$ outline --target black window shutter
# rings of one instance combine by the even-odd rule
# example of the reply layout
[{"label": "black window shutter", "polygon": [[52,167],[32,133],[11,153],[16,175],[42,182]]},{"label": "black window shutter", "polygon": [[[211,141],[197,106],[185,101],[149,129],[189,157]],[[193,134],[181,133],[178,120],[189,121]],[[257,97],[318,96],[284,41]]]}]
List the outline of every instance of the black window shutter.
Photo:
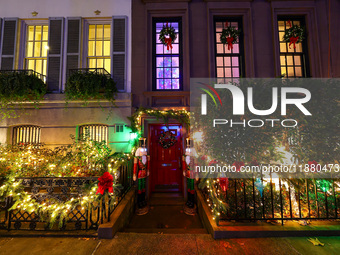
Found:
[{"label": "black window shutter", "polygon": [[47,78],[48,90],[52,92],[60,92],[62,76],[62,64],[63,42],[63,31],[64,25],[63,27],[64,19],[62,18],[49,18],[49,44],[48,65]]},{"label": "black window shutter", "polygon": [[67,21],[67,50],[66,67],[66,71],[67,77],[69,74],[69,70],[72,69],[77,69],[79,68],[80,58],[80,50],[81,28],[81,18],[68,18]]},{"label": "black window shutter", "polygon": [[[1,55],[2,47],[1,43],[2,41],[1,42],[2,36],[2,20],[0,17],[0,59],[1,57],[2,53]],[[0,64],[1,66],[1,62],[0,60]]]},{"label": "black window shutter", "polygon": [[1,39],[1,70],[10,70],[14,69],[15,52],[17,36],[17,31],[18,19],[7,19],[5,18],[2,25],[3,29],[3,35]]},{"label": "black window shutter", "polygon": [[112,25],[113,23],[113,47],[112,66],[113,78],[117,85],[118,90],[123,91],[126,89],[126,62],[127,42],[126,38],[127,22],[127,17],[120,17],[122,16],[116,17],[114,15]]}]

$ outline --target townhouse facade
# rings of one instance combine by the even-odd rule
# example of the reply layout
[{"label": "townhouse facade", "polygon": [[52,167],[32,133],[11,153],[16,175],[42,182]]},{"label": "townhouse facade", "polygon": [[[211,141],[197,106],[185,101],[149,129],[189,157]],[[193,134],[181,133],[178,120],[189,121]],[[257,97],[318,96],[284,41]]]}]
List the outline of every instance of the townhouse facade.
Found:
[{"label": "townhouse facade", "polygon": [[[99,1],[77,1],[73,0],[51,1],[18,1],[9,3],[1,3],[0,18],[1,25],[0,62],[0,68],[1,72],[24,70],[30,70],[40,77],[46,84],[48,91],[38,110],[29,105],[25,106],[25,113],[17,118],[5,118],[0,123],[0,143],[14,144],[21,143],[43,143],[49,147],[53,147],[65,145],[72,143],[70,135],[78,136],[86,130],[92,139],[99,141],[105,140],[112,149],[121,152],[130,151],[130,131],[128,127],[129,123],[126,117],[131,115],[131,2],[123,0],[111,1],[107,0]],[[116,108],[109,103],[102,100],[99,107],[97,100],[89,101],[85,108],[80,101],[71,101],[65,109],[65,85],[69,76],[74,72],[89,72],[102,73],[112,78],[116,83],[118,91],[115,102]]]},{"label": "townhouse facade", "polygon": [[[45,1],[26,1],[12,0],[10,7],[0,8],[0,67],[1,71],[29,69],[39,73],[46,84],[49,92],[37,110],[28,105],[26,109],[27,114],[17,118],[2,119],[0,123],[0,143],[14,144],[24,142],[41,142],[53,147],[71,143],[70,134],[77,136],[85,130],[89,130],[93,139],[100,141],[105,140],[116,151],[127,152],[131,149],[128,117],[138,108],[143,107],[158,110],[190,110],[190,78],[216,77],[220,82],[233,78],[279,77],[290,78],[311,77],[340,78],[340,14],[340,0],[316,0],[300,1],[272,0],[123,0],[79,1],[75,0]],[[180,164],[189,132],[184,125],[172,118],[167,127],[161,119],[143,114],[141,118],[142,136],[147,138],[147,147],[152,160],[149,187],[151,192],[160,190],[184,192],[185,184]],[[71,71],[80,69],[94,70],[99,69],[107,73],[116,81],[119,92],[116,98],[117,108],[112,108],[108,102],[103,102],[104,108],[92,100],[85,108],[78,101],[70,102],[66,110],[64,99],[65,84]],[[305,39],[294,48],[282,40],[285,29],[292,25],[302,26],[305,31]],[[225,27],[230,25],[240,31],[238,41],[230,48],[220,42],[220,35]],[[170,50],[159,41],[160,30],[166,25],[173,26],[177,35]],[[173,132],[177,142],[170,148],[159,147],[160,136],[167,131]],[[107,119],[111,109],[111,116]]]},{"label": "townhouse facade", "polygon": [[[198,78],[215,77],[220,83],[235,78],[298,78],[309,77],[340,78],[340,47],[338,42],[340,38],[340,1],[336,0],[287,1],[282,0],[153,0],[132,0],[132,87],[133,107],[141,107],[163,110],[190,110],[190,78]],[[147,137],[149,151],[152,158],[150,184],[151,191],[156,191],[162,186],[169,186],[169,190],[185,190],[185,185],[178,163],[185,147],[185,140],[189,135],[185,127],[175,120],[170,123],[169,130],[177,137],[177,144],[168,149],[163,149],[156,145],[160,135],[168,129],[154,117],[144,115],[141,122],[144,137]],[[283,41],[284,30],[295,25],[304,28],[306,38],[294,47]],[[221,43],[220,38],[223,28],[231,26],[240,31],[238,40],[231,48]],[[163,26],[172,26],[178,34],[170,49],[160,41],[159,36]]]}]

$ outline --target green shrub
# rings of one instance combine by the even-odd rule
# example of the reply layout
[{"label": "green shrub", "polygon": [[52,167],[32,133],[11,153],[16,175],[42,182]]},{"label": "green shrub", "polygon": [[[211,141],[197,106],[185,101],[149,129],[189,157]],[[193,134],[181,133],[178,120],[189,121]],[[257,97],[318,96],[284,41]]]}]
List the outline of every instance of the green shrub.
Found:
[{"label": "green shrub", "polygon": [[97,99],[98,101],[101,99],[105,99],[109,101],[114,105],[115,96],[117,92],[116,84],[113,79],[103,74],[92,72],[79,72],[72,73],[68,79],[66,85],[65,93],[67,102],[71,100],[79,100],[79,99],[84,101],[84,105],[87,105],[89,99]]},{"label": "green shrub", "polygon": [[47,90],[46,85],[43,81],[33,74],[29,74],[25,72],[7,72],[5,73],[0,73],[0,107],[1,105],[0,114],[2,115],[2,119],[7,118],[12,118],[19,117],[20,115],[17,110],[22,109],[25,102],[32,102],[35,107],[38,107],[39,103],[43,98]]}]

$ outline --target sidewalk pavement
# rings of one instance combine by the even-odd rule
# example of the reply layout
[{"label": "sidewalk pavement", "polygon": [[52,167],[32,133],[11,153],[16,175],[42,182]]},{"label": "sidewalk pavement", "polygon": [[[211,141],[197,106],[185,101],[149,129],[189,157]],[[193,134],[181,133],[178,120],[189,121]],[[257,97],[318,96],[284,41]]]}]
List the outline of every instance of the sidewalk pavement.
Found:
[{"label": "sidewalk pavement", "polygon": [[272,255],[301,254],[312,255],[316,254],[321,255],[332,254],[336,255],[340,254],[340,236],[334,237],[320,237],[318,238],[325,246],[315,246],[304,237],[272,238],[223,239],[219,240],[215,240],[208,234],[167,234],[157,233],[153,234],[141,233],[123,233],[119,232],[112,240],[99,240],[96,238],[78,238],[70,237],[66,238],[52,237],[0,237],[0,254],[21,255],[40,254],[57,255],[61,254],[84,255],[98,254],[102,255],[117,254],[121,255],[130,254],[168,254],[174,255],[178,254],[183,255],[188,254],[192,255],[197,254],[265,254]]}]

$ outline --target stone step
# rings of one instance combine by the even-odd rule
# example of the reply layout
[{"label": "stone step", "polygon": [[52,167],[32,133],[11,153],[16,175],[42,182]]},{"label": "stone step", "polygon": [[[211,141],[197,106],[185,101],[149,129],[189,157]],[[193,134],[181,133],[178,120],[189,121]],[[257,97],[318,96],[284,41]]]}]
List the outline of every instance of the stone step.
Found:
[{"label": "stone step", "polygon": [[152,193],[150,197],[155,198],[160,198],[158,197],[166,198],[181,197],[183,197],[182,193],[174,192],[176,193],[170,193],[158,192],[158,193],[156,192],[154,193]]},{"label": "stone step", "polygon": [[176,205],[180,206],[185,204],[184,198],[181,193],[153,193],[152,195],[151,193],[151,197],[149,200],[149,205],[152,206],[159,206],[157,205],[165,206],[170,205],[168,206]]},{"label": "stone step", "polygon": [[184,205],[185,201],[184,202],[184,198],[180,197],[168,198],[157,197],[159,198],[153,197],[151,199],[150,197],[149,204],[151,206],[179,206]]}]

